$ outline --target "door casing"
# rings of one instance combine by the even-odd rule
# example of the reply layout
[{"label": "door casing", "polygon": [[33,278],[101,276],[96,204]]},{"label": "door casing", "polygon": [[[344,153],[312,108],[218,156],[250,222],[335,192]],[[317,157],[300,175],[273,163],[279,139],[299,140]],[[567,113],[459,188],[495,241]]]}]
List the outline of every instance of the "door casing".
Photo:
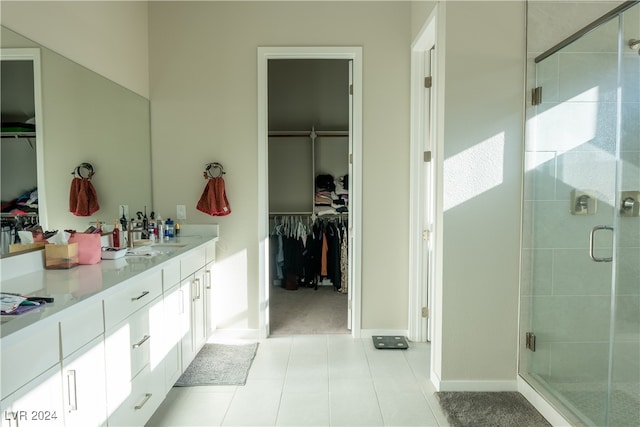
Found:
[{"label": "door casing", "polygon": [[353,93],[351,97],[351,121],[349,154],[350,162],[349,234],[350,238],[350,295],[349,306],[351,310],[350,324],[352,337],[359,338],[361,334],[361,276],[362,254],[362,218],[361,214],[362,174],[362,47],[257,47],[258,75],[258,187],[259,289],[259,333],[261,338],[266,338],[270,335],[269,314],[269,275],[268,172],[268,60],[273,59],[346,59],[352,61],[352,77]]}]

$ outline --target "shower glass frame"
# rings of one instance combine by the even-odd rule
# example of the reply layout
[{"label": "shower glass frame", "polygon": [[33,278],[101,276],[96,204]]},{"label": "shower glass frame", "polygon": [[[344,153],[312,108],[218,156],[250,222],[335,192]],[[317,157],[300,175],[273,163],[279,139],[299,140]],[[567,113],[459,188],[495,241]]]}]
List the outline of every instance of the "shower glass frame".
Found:
[{"label": "shower glass frame", "polygon": [[[636,5],[535,64],[536,87],[542,87],[542,101],[528,118],[525,151],[525,170],[521,283],[521,320],[519,374],[566,417],[577,423],[596,426],[634,426],[640,418],[640,217],[621,216],[621,191],[640,191],[640,55],[629,47],[629,39],[640,38],[640,5]],[[588,195],[588,209],[578,209],[573,205],[580,195]],[[536,340],[525,338],[527,333],[533,333]]]}]

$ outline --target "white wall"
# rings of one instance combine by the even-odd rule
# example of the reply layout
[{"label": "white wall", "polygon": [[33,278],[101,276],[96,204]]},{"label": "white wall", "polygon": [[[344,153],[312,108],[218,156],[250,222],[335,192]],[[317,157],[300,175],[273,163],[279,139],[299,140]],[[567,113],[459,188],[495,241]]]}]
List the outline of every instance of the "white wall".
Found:
[{"label": "white wall", "polygon": [[[187,205],[187,222],[219,223],[221,232],[216,280],[226,305],[221,308],[218,325],[227,328],[258,328],[258,243],[257,108],[257,47],[262,46],[362,46],[364,52],[363,165],[363,263],[362,268],[363,328],[407,329],[408,282],[407,261],[408,176],[410,3],[406,2],[158,2],[149,5],[153,158],[155,206],[163,216],[175,215],[175,204]],[[205,184],[201,173],[206,162],[220,161],[227,172],[225,179],[232,213],[225,217],[209,217],[194,209]]]},{"label": "white wall", "polygon": [[147,1],[6,1],[0,2],[1,24],[50,49],[116,82],[141,95],[148,98],[148,46]]},{"label": "white wall", "polygon": [[515,388],[516,383],[520,228],[525,55],[525,2],[461,2],[441,2],[439,10],[437,51],[439,60],[440,84],[444,84],[440,107],[444,117],[440,135],[444,166],[441,183],[443,194],[443,227],[442,282],[437,284],[440,306],[436,310],[439,331],[434,347],[438,361],[435,367],[442,389],[468,389],[472,381],[483,390]]}]

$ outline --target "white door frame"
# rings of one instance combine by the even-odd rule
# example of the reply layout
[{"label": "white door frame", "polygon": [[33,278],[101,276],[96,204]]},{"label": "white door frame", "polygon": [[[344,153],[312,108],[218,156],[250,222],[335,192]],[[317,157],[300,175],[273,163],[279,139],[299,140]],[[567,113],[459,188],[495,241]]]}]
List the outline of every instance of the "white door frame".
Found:
[{"label": "white door frame", "polygon": [[351,297],[349,304],[351,308],[351,334],[355,339],[361,336],[361,283],[362,229],[361,203],[362,187],[362,47],[259,47],[257,51],[258,85],[258,193],[259,283],[259,333],[261,338],[266,338],[270,335],[269,314],[269,276],[268,169],[268,59],[345,59],[353,61],[353,85],[352,108],[353,108],[350,151],[352,174],[349,178],[350,191],[349,208],[349,234],[352,238],[352,258]]},{"label": "white door frame", "polygon": [[[430,341],[432,322],[433,307],[431,295],[435,277],[434,249],[436,238],[435,184],[437,163],[435,136],[435,85],[438,79],[427,67],[435,68],[428,56],[436,41],[436,7],[412,44],[411,49],[411,137],[410,160],[410,214],[409,305],[408,334],[410,340],[420,342]],[[425,88],[425,79],[428,76],[432,77],[432,88]],[[429,163],[425,162],[424,151],[431,151],[431,159]],[[429,314],[422,313],[425,307]]]},{"label": "white door frame", "polygon": [[0,60],[7,61],[11,60],[32,61],[33,65],[34,83],[34,95],[35,111],[36,133],[35,139],[37,171],[37,178],[38,200],[39,204],[38,211],[38,222],[44,229],[48,229],[48,219],[46,207],[46,182],[45,178],[44,133],[42,101],[41,53],[39,48],[2,48],[0,51]]}]

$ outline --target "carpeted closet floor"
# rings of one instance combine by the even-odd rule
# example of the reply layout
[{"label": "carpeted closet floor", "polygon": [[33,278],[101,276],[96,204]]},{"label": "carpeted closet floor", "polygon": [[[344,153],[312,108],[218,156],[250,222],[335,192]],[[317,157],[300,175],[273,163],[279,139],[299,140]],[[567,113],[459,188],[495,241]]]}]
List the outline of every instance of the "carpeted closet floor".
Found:
[{"label": "carpeted closet floor", "polygon": [[278,286],[271,286],[270,291],[270,334],[275,335],[337,334],[349,334],[347,327],[347,306],[348,300],[347,295],[336,292],[332,286],[319,286],[317,291],[312,288],[301,287],[296,290],[287,290]]}]

